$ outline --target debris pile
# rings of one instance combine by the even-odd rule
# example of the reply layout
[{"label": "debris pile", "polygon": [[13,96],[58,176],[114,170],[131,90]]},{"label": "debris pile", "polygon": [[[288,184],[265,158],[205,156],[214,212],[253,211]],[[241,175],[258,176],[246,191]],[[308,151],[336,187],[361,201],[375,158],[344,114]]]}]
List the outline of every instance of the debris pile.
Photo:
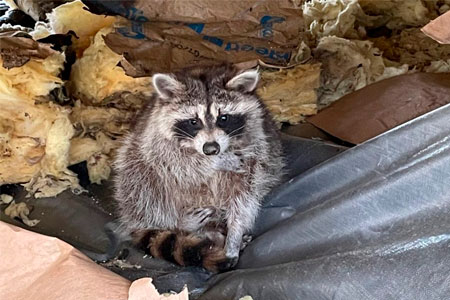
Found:
[{"label": "debris pile", "polygon": [[[150,82],[152,78],[135,78],[128,76],[118,64],[122,56],[111,51],[104,43],[102,35],[111,30],[115,18],[95,15],[85,10],[85,6],[78,0],[57,7],[47,15],[48,22],[37,22],[33,30],[20,29],[9,30],[0,36],[1,65],[0,72],[0,151],[0,184],[23,183],[28,192],[35,197],[45,197],[54,196],[69,188],[76,193],[82,192],[83,188],[79,185],[77,175],[68,169],[69,166],[86,161],[91,182],[99,184],[110,176],[112,155],[117,146],[117,139],[127,131],[131,120],[138,110],[151,94]],[[73,42],[70,47],[64,45],[60,50],[55,50],[57,44],[68,35]],[[44,41],[49,38],[53,38],[49,44]],[[71,58],[73,65],[66,65]],[[67,78],[63,79],[65,70]]]},{"label": "debris pile", "polygon": [[450,56],[450,45],[440,45],[421,32],[420,28],[434,18],[450,9],[450,1],[424,1],[420,0],[402,1],[396,0],[382,1],[350,0],[335,0],[330,1],[314,0],[306,2],[303,10],[308,36],[305,40],[312,51],[313,60],[322,63],[321,81],[318,91],[318,107],[322,109],[343,96],[370,84],[394,76],[421,71],[429,72],[446,71],[445,65]]},{"label": "debris pile", "polygon": [[[202,13],[186,4],[185,8],[169,7],[159,14],[149,1],[135,1],[135,7],[127,7],[119,0],[112,5],[106,1],[72,1],[8,0],[9,12],[0,19],[0,149],[0,184],[22,183],[32,196],[39,197],[54,196],[68,188],[77,193],[83,191],[76,174],[68,168],[81,162],[86,164],[91,182],[99,184],[110,177],[112,159],[121,137],[129,130],[131,121],[152,94],[151,77],[153,73],[187,66],[216,63],[221,60],[261,67],[261,83],[258,92],[279,123],[297,124],[345,95],[386,78],[413,72],[450,72],[450,45],[441,45],[422,33],[421,27],[450,9],[450,0],[412,1],[327,0],[295,1],[282,0],[283,5],[250,0],[242,3],[253,8],[225,6],[220,15],[212,8]],[[12,19],[12,11],[24,13],[32,19]],[[232,18],[238,10],[242,14],[238,20]]]},{"label": "debris pile", "polygon": [[29,215],[31,210],[25,202],[16,203],[12,196],[7,194],[0,194],[0,205],[4,204],[8,205],[7,206],[4,211],[5,215],[6,215],[13,219],[14,218],[20,219],[25,225],[32,227],[37,225],[41,221],[36,219],[29,219]]}]

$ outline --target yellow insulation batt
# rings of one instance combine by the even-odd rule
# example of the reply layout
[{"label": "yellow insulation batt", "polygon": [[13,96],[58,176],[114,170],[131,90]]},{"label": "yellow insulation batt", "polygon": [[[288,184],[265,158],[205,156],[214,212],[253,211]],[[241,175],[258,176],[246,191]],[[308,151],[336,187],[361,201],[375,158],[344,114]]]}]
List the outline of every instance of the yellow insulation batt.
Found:
[{"label": "yellow insulation batt", "polygon": [[305,64],[288,69],[284,69],[274,72],[267,71],[261,73],[261,86],[257,91],[273,115],[276,121],[281,122],[288,122],[292,124],[298,123],[306,116],[317,114],[317,95],[316,90],[319,86],[320,70],[320,64]]},{"label": "yellow insulation batt", "polygon": [[100,105],[107,101],[107,98],[121,92],[124,92],[136,94],[141,93],[145,95],[150,95],[152,90],[150,77],[136,78],[131,77],[125,74],[125,71],[117,64],[122,60],[122,56],[117,54],[107,47],[102,37],[113,30],[109,27],[101,30],[97,33],[91,46],[85,50],[82,57],[76,61],[72,67],[70,87],[75,97],[81,99],[83,103],[94,105]]},{"label": "yellow insulation batt", "polygon": [[[80,190],[76,175],[67,169],[69,165],[69,156],[70,140],[74,134],[74,130],[68,116],[70,111],[52,103],[36,104],[32,101],[12,95],[0,94],[0,142],[0,185],[11,183],[22,183],[31,182],[25,187],[36,196],[53,196],[66,189]],[[41,182],[45,182],[50,189],[45,188]]]},{"label": "yellow insulation batt", "polygon": [[51,34],[65,34],[71,31],[75,32],[77,38],[72,38],[73,48],[77,52],[77,57],[81,57],[84,50],[90,46],[92,37],[102,28],[112,25],[115,21],[115,17],[96,15],[89,12],[81,1],[77,0],[69,3],[63,4],[55,8],[51,13],[47,14],[48,23],[39,23],[31,34],[36,39],[43,38]]},{"label": "yellow insulation batt", "polygon": [[0,95],[7,95],[16,96],[32,102],[38,97],[48,95],[50,91],[62,85],[63,81],[57,76],[62,69],[65,58],[64,53],[51,55],[45,59],[32,59],[23,66],[9,69],[2,67],[2,60],[0,57]]}]

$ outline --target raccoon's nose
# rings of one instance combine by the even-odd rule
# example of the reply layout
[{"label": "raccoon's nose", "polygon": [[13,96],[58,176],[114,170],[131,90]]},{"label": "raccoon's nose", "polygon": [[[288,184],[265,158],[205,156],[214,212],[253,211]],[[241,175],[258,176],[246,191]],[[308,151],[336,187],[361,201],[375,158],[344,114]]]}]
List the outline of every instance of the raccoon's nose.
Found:
[{"label": "raccoon's nose", "polygon": [[204,154],[209,155],[217,155],[220,151],[220,145],[216,142],[208,142],[203,145],[203,150]]}]

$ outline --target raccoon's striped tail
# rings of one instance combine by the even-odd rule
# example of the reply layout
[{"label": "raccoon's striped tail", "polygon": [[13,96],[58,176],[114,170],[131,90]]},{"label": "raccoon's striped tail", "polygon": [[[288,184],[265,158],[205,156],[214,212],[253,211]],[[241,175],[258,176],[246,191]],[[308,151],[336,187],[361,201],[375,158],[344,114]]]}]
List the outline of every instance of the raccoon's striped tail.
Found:
[{"label": "raccoon's striped tail", "polygon": [[202,267],[212,272],[219,272],[231,268],[231,262],[226,258],[223,246],[220,242],[214,241],[205,235],[203,235],[175,230],[143,230],[132,233],[134,242],[141,248],[154,257],[164,259],[171,262],[176,263],[182,266],[195,266]]}]

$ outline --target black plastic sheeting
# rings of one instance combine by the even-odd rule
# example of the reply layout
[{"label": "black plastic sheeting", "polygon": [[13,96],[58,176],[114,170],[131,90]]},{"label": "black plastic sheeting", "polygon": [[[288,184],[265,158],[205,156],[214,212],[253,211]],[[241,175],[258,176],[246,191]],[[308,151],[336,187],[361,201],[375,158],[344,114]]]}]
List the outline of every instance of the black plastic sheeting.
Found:
[{"label": "black plastic sheeting", "polygon": [[[26,200],[35,207],[31,217],[43,219],[33,230],[62,238],[97,260],[107,260],[119,256],[129,263],[141,265],[140,269],[109,266],[112,270],[132,280],[144,276],[151,276],[160,291],[180,290],[186,282],[194,298],[205,300],[237,299],[250,294],[255,300],[280,299],[450,299],[450,185],[446,183],[450,176],[450,106],[445,106],[394,129],[365,143],[350,149],[321,142],[290,137],[284,137],[284,146],[288,153],[291,179],[268,195],[255,228],[256,237],[243,252],[237,270],[213,276],[198,268],[182,268],[158,259],[150,259],[129,245],[125,238],[116,234],[110,188],[106,187],[89,186],[90,194],[77,196],[67,192],[54,199]],[[24,192],[14,186],[1,188],[2,192],[13,192],[18,199],[23,198]],[[18,225],[17,221],[7,219],[1,214],[1,219]]]},{"label": "black plastic sheeting", "polygon": [[[85,185],[89,192],[81,195],[75,195],[67,191],[54,198],[47,198],[39,199],[25,198],[27,192],[15,185],[0,187],[0,193],[12,194],[17,202],[24,201],[33,207],[30,217],[42,220],[36,227],[30,228],[16,220],[12,220],[5,216],[2,212],[6,206],[1,206],[0,219],[18,226],[41,233],[57,237],[68,242],[96,261],[101,262],[117,258],[121,259],[129,264],[139,266],[139,268],[121,267],[111,264],[105,265],[111,270],[131,280],[143,277],[152,277],[154,283],[160,292],[167,292],[173,290],[180,291],[186,283],[193,299],[198,296],[208,287],[207,282],[213,275],[199,268],[183,268],[164,261],[147,257],[140,251],[132,247],[127,238],[118,234],[114,213],[114,203],[111,192],[112,191],[111,182],[101,185]],[[287,178],[292,178],[304,172],[318,164],[346,150],[346,147],[319,141],[283,135],[283,144],[290,167]],[[88,182],[85,165],[81,164],[71,169],[79,173],[81,184]],[[287,214],[278,212],[273,215],[274,221]],[[267,223],[273,222],[269,217]]]}]

